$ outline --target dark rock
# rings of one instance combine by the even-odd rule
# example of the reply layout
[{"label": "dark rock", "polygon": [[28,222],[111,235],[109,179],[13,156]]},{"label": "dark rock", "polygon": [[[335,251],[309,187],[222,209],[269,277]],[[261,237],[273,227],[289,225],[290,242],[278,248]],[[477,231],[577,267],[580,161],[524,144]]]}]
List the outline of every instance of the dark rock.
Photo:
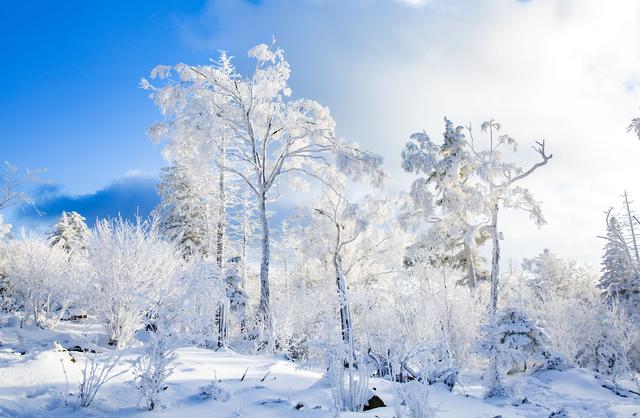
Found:
[{"label": "dark rock", "polygon": [[363,407],[363,411],[371,410],[377,408],[385,407],[386,406],[382,399],[376,395],[374,395],[368,400],[367,404]]}]

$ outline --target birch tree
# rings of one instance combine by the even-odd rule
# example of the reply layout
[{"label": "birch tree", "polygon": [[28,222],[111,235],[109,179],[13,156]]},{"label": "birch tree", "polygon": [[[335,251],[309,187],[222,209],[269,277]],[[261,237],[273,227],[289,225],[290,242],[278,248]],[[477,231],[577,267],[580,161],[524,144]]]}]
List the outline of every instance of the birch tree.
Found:
[{"label": "birch tree", "polygon": [[173,67],[157,66],[150,75],[163,79],[163,86],[156,87],[143,78],[142,87],[152,91],[152,97],[168,120],[151,128],[155,138],[165,137],[170,128],[193,133],[189,138],[196,141],[196,146],[208,148],[211,159],[217,168],[242,180],[245,186],[255,196],[261,226],[260,299],[258,313],[265,329],[265,344],[272,346],[273,336],[269,281],[270,251],[270,228],[268,214],[269,201],[277,197],[276,191],[283,180],[302,177],[312,178],[325,183],[322,171],[328,167],[334,167],[356,179],[369,178],[374,185],[383,182],[382,158],[365,151],[337,137],[335,133],[335,123],[327,108],[312,100],[292,99],[288,82],[290,68],[280,48],[261,44],[249,50],[249,55],[256,63],[253,73],[247,77],[240,75],[225,52],[217,60],[208,65],[195,65],[179,64]]},{"label": "birch tree", "polygon": [[[392,250],[385,243],[393,241],[387,236],[375,234],[375,238],[367,233],[389,219],[384,199],[367,196],[358,204],[351,203],[341,194],[331,189],[325,189],[322,201],[322,207],[314,209],[315,213],[323,217],[327,224],[334,231],[330,235],[333,240],[329,247],[333,267],[338,300],[342,348],[339,352],[342,356],[339,361],[348,367],[348,390],[342,391],[342,370],[339,375],[341,406],[348,410],[358,410],[360,403],[358,394],[362,385],[362,377],[353,374],[355,369],[364,368],[364,364],[358,364],[354,339],[354,331],[348,279],[348,275],[356,275],[358,271],[363,275],[382,275],[390,272],[378,267],[376,260]],[[342,396],[343,391],[347,397]],[[321,224],[314,227],[318,228]]]},{"label": "birch tree", "polygon": [[536,225],[541,226],[546,223],[539,204],[528,189],[517,185],[524,179],[546,164],[554,156],[547,153],[544,140],[538,142],[531,148],[539,155],[539,161],[526,170],[516,164],[504,160],[502,151],[506,146],[511,146],[514,152],[517,151],[517,141],[512,137],[501,133],[501,124],[493,120],[482,122],[481,131],[488,134],[489,147],[484,150],[477,149],[475,143],[471,126],[467,127],[472,151],[478,162],[476,172],[487,192],[487,205],[490,209],[490,227],[492,244],[491,269],[491,294],[490,313],[495,314],[497,307],[501,249],[500,244],[501,234],[498,227],[498,217],[500,207],[522,210],[528,213],[530,218]]}]

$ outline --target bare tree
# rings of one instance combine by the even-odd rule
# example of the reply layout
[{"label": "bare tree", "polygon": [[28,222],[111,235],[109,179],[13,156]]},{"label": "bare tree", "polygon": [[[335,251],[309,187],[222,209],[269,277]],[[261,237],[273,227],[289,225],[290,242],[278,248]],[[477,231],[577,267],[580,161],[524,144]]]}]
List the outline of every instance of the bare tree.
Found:
[{"label": "bare tree", "polygon": [[11,164],[5,160],[4,165],[4,169],[0,174],[0,210],[24,203],[35,207],[35,201],[31,195],[23,190],[26,185],[39,181],[38,173],[40,172],[27,169],[24,174],[20,174],[18,167]]}]

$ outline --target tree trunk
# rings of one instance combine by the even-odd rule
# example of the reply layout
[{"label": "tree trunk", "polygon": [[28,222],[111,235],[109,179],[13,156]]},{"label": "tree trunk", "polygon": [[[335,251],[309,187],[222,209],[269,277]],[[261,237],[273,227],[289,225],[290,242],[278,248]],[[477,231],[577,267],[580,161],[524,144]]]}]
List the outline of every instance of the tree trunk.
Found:
[{"label": "tree trunk", "polygon": [[631,214],[628,198],[627,192],[625,190],[624,194],[626,209],[628,217],[628,220],[631,232],[632,241],[633,243],[635,256],[637,265],[640,266],[640,256],[637,244],[637,242],[633,222],[633,218]]},{"label": "tree trunk", "polygon": [[242,241],[242,247],[241,251],[242,263],[241,286],[244,290],[246,287],[247,265],[247,261],[248,233],[248,200],[246,194],[243,198],[243,206]]},{"label": "tree trunk", "polygon": [[339,254],[336,249],[333,259],[336,275],[336,281],[340,307],[341,330],[343,345],[343,350],[342,367],[348,367],[348,379],[350,402],[350,409],[354,408],[355,404],[354,382],[355,351],[352,330],[352,324],[348,297],[346,280],[342,268]]},{"label": "tree trunk", "polygon": [[475,289],[476,285],[476,275],[475,268],[471,246],[465,241],[465,255],[467,263],[467,283],[470,289]]},{"label": "tree trunk", "polygon": [[342,341],[349,347],[352,343],[352,325],[347,290],[346,279],[342,270],[338,254],[334,254],[334,264],[336,276],[337,293],[338,293],[340,307],[341,329]]},{"label": "tree trunk", "polygon": [[491,230],[493,247],[492,252],[491,288],[490,314],[494,316],[497,310],[498,295],[499,275],[500,249],[499,234],[497,226],[498,220],[498,203],[496,203],[493,208],[491,216],[492,227]]},{"label": "tree trunk", "polygon": [[[225,173],[223,169],[220,169],[219,178],[219,208],[217,228],[216,251],[216,258],[217,264],[223,276],[223,285],[226,285],[224,274],[224,244],[226,217],[226,204],[225,181]],[[227,344],[227,322],[226,303],[221,303],[218,309],[218,347],[225,347]],[[221,154],[222,166],[225,162],[225,147],[223,140],[222,145],[222,156]]]},{"label": "tree trunk", "polygon": [[270,306],[269,271],[270,259],[269,225],[267,216],[266,203],[266,191],[261,192],[259,205],[262,229],[262,255],[260,273],[260,292],[259,317],[262,322],[266,334],[263,341],[269,348],[273,348],[273,327]]}]

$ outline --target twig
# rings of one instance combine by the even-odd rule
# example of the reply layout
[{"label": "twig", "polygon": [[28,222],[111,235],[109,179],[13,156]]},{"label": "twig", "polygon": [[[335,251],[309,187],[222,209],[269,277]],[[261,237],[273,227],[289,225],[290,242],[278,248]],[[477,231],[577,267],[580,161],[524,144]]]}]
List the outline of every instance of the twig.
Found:
[{"label": "twig", "polygon": [[268,375],[269,375],[271,371],[270,369],[260,381],[263,382],[264,382]]}]

